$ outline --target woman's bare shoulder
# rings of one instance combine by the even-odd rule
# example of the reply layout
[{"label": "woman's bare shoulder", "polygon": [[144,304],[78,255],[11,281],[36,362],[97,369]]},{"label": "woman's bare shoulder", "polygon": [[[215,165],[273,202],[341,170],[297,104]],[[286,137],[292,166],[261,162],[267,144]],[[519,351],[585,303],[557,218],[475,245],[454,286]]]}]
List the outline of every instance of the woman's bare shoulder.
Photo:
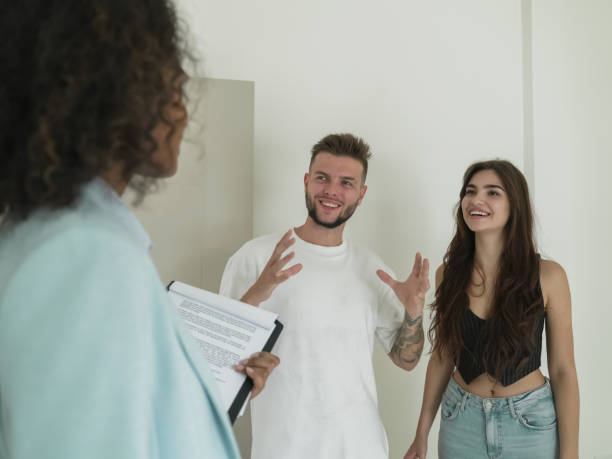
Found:
[{"label": "woman's bare shoulder", "polygon": [[[562,297],[569,296],[569,290],[567,276],[563,267],[558,263],[552,260],[546,260],[542,259],[540,263],[540,280],[546,308],[550,306],[552,298],[556,298],[560,295]],[[559,301],[553,301],[553,303],[557,303]]]},{"label": "woman's bare shoulder", "polygon": [[567,281],[567,277],[564,268],[558,263],[552,260],[544,259],[540,259],[540,276],[541,282],[547,284],[559,282]]}]

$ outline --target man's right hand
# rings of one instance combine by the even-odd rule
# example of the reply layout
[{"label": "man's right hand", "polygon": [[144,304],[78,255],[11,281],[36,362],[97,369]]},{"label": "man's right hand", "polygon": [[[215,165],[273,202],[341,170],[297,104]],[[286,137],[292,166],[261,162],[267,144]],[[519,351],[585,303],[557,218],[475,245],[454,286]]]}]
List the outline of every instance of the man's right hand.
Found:
[{"label": "man's right hand", "polygon": [[292,235],[292,229],[288,230],[277,244],[263,271],[255,283],[249,289],[241,299],[241,301],[256,306],[269,298],[277,286],[299,272],[302,268],[302,264],[298,263],[286,269],[283,269],[296,253],[291,252],[284,256],[282,255],[289,247],[295,243],[295,239]]}]

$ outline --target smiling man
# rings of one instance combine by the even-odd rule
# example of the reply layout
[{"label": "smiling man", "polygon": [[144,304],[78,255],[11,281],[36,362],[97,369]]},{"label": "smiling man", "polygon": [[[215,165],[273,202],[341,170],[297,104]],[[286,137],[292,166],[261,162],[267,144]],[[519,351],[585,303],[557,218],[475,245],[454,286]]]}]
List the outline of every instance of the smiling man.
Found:
[{"label": "smiling man", "polygon": [[248,242],[228,261],[221,284],[221,293],[278,313],[286,326],[274,349],[282,362],[269,379],[267,388],[252,404],[252,459],[342,459],[346,458],[383,459],[389,457],[386,435],[378,414],[376,390],[372,362],[373,340],[376,335],[395,364],[408,371],[418,363],[423,347],[422,315],[425,293],[429,287],[428,261],[417,254],[411,274],[405,282],[396,281],[376,254],[343,238],[344,226],[364,199],[367,189],[365,182],[370,154],[369,147],[363,140],[350,134],[333,134],[325,137],[312,148],[310,168],[303,178],[308,216],[304,224],[285,233],[261,237]]}]

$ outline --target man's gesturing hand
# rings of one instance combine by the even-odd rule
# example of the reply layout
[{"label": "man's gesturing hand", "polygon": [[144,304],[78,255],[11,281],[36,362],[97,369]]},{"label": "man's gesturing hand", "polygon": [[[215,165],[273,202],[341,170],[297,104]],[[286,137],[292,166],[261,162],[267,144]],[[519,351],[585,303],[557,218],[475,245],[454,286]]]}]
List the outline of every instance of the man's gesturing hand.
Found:
[{"label": "man's gesturing hand", "polygon": [[302,265],[298,263],[286,269],[283,269],[296,253],[291,252],[282,257],[282,255],[289,247],[295,243],[295,239],[292,235],[292,231],[290,228],[277,244],[263,271],[257,280],[240,300],[255,306],[259,306],[261,302],[267,300],[278,285],[297,273],[302,269]]},{"label": "man's gesturing hand", "polygon": [[429,262],[427,258],[423,259],[420,253],[416,253],[413,269],[406,281],[400,282],[392,278],[389,274],[382,270],[377,271],[378,277],[392,288],[398,298],[404,306],[409,316],[413,320],[422,315],[425,299],[425,295],[430,286],[428,275],[429,273]]}]

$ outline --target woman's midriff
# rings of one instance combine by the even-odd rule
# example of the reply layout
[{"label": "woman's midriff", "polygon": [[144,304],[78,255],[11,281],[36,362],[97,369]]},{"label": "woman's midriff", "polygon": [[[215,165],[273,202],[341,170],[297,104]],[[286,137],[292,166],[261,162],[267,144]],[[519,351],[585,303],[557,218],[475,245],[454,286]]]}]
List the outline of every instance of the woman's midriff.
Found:
[{"label": "woman's midriff", "polygon": [[498,381],[488,374],[481,374],[468,385],[463,378],[458,370],[455,371],[452,377],[463,390],[483,398],[502,398],[511,397],[531,391],[540,387],[545,384],[546,379],[538,368],[519,380],[505,387]]}]

